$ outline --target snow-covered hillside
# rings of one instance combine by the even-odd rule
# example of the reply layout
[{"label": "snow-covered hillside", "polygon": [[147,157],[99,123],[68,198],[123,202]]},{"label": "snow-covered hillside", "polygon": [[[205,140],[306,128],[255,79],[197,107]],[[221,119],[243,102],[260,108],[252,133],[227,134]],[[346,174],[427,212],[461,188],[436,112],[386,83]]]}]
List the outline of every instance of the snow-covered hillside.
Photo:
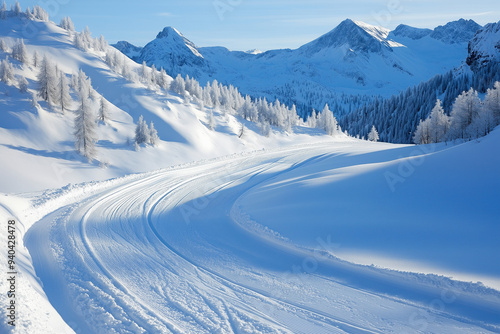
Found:
[{"label": "snow-covered hillside", "polygon": [[[71,183],[114,177],[136,172],[142,172],[201,159],[207,159],[238,152],[279,146],[288,143],[295,144],[312,140],[329,140],[323,132],[310,129],[297,129],[296,134],[274,131],[270,138],[263,136],[257,124],[243,120],[221,110],[204,107],[186,97],[182,97],[174,93],[148,89],[146,84],[130,81],[107,65],[104,52],[91,50],[86,52],[74,47],[74,34],[51,23],[10,16],[7,20],[0,20],[0,38],[7,46],[9,52],[19,39],[23,38],[30,58],[29,64],[23,64],[10,58],[10,53],[0,51],[0,59],[9,58],[13,64],[16,78],[23,76],[28,79],[28,91],[22,94],[15,80],[9,83],[0,82],[0,103],[2,115],[0,122],[0,156],[9,157],[9,162],[0,166],[0,192],[22,192],[62,186]],[[97,94],[103,96],[109,104],[110,119],[107,123],[98,125],[97,160],[90,164],[75,152],[74,120],[78,97],[73,93],[71,111],[64,114],[56,107],[50,106],[38,97],[39,106],[32,107],[32,94],[37,95],[39,67],[34,66],[32,58],[36,51],[40,59],[45,55],[69,78],[82,69],[90,79]],[[153,121],[161,139],[156,147],[147,146],[137,151],[133,150],[136,123],[142,114],[147,123]],[[122,55],[122,60],[131,71],[139,72],[140,66]],[[209,128],[210,112],[214,114],[214,131]],[[239,138],[243,123],[247,131]],[[33,173],[32,166],[37,166],[37,173]],[[28,27],[32,31],[29,35],[25,32]]]},{"label": "snow-covered hillside", "polygon": [[242,92],[255,96],[265,96],[272,99],[277,97],[283,102],[296,104],[309,110],[313,108],[320,109],[327,103],[341,107],[351,104],[357,106],[355,100],[346,102],[342,95],[381,95],[386,97],[459,66],[467,56],[467,43],[481,26],[471,20],[460,20],[438,27],[434,30],[426,30],[400,26],[393,32],[387,29],[348,19],[331,31],[311,42],[295,50],[274,50],[256,54],[229,50],[223,47],[206,47],[198,48],[173,28],[166,28],[168,39],[163,32],[154,40],[143,48],[139,56],[130,55],[138,62],[165,68],[169,74],[174,76],[178,74],[189,75],[203,83],[216,79],[220,82],[236,85]]}]

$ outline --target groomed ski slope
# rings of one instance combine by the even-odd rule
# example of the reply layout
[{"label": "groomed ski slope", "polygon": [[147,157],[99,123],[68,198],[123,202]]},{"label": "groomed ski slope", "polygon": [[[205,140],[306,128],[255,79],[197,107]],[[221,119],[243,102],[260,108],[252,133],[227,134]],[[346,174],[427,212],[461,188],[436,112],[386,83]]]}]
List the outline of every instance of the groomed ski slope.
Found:
[{"label": "groomed ski slope", "polygon": [[[404,146],[358,142],[322,143],[249,153],[98,183],[83,184],[39,196],[30,209],[30,214],[44,216],[28,230],[24,240],[47,298],[66,323],[77,333],[471,333],[500,332],[500,292],[480,284],[457,281],[438,275],[455,272],[472,277],[474,281],[488,279],[493,288],[498,283],[500,256],[498,206],[500,184],[498,146],[500,134],[498,129],[484,139],[455,146]],[[379,268],[354,264],[335,257],[353,253],[378,255],[374,259],[400,259],[410,270],[423,264],[435,270],[428,275]],[[405,174],[403,166],[408,163],[414,168]],[[397,184],[389,177],[399,176]],[[440,205],[432,203],[440,197]]]}]

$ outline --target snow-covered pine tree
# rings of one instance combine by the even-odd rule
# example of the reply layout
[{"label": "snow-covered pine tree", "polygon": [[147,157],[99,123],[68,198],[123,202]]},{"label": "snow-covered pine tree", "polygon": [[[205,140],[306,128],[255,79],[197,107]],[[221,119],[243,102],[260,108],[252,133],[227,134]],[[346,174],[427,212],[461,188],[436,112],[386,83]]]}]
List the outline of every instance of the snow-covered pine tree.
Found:
[{"label": "snow-covered pine tree", "polygon": [[149,69],[145,61],[142,62],[140,73],[139,71],[140,77],[142,82],[148,84],[149,86],[150,80],[150,74]]},{"label": "snow-covered pine tree", "polygon": [[320,115],[320,121],[318,125],[329,135],[333,135],[337,133],[338,131],[338,125],[336,120],[331,110],[329,109],[328,104],[325,104],[325,106]]},{"label": "snow-covered pine tree", "polygon": [[484,102],[484,108],[491,110],[492,113],[494,118],[495,126],[500,124],[500,82],[496,81],[498,82],[495,82],[493,88],[487,90],[487,93]]},{"label": "snow-covered pine tree", "polygon": [[220,90],[218,82],[214,79],[210,88],[210,94],[212,106],[215,108],[219,108],[220,106]]},{"label": "snow-covered pine tree", "polygon": [[22,14],[22,10],[20,5],[18,1],[17,0],[15,1],[14,10],[14,15],[16,16],[20,16]]},{"label": "snow-covered pine tree", "polygon": [[258,117],[258,114],[256,106],[252,103],[251,98],[247,95],[246,94],[244,101],[244,102],[240,108],[239,107],[238,114],[239,114],[245,119],[251,121],[257,121]]},{"label": "snow-covered pine tree", "polygon": [[145,143],[149,143],[150,139],[150,131],[147,124],[144,120],[143,116],[141,115],[138,121],[135,132],[135,143],[139,145]]},{"label": "snow-covered pine tree", "polygon": [[154,64],[151,67],[151,77],[150,79],[151,83],[156,90],[156,86],[158,86],[158,77],[159,73]]},{"label": "snow-covered pine tree", "polygon": [[429,128],[429,120],[420,120],[419,124],[416,129],[414,135],[413,140],[415,144],[428,144],[431,142],[431,138]]},{"label": "snow-covered pine tree", "polygon": [[12,66],[12,65],[8,59],[6,59],[1,62],[0,67],[0,81],[5,82],[3,83],[9,84],[13,82],[14,80],[14,70]]},{"label": "snow-covered pine tree", "polygon": [[60,24],[59,26],[64,29],[68,31],[73,32],[75,31],[75,27],[73,22],[72,21],[70,17],[63,17],[61,20]]},{"label": "snow-covered pine tree", "polygon": [[168,87],[168,76],[163,68],[163,66],[160,70],[159,76],[158,79],[158,85],[163,89],[167,89]]},{"label": "snow-covered pine tree", "polygon": [[44,9],[37,5],[33,7],[33,15],[35,18],[45,22],[48,22],[49,20],[49,15]]},{"label": "snow-covered pine tree", "polygon": [[4,40],[5,39],[0,39],[0,51],[7,52],[8,52],[8,48]]},{"label": "snow-covered pine tree", "polygon": [[456,98],[451,114],[451,121],[449,133],[450,139],[455,139],[459,138],[464,139],[470,139],[466,129],[478,115],[481,109],[481,100],[479,99],[477,91],[472,88],[468,91],[465,91]]},{"label": "snow-covered pine tree", "polygon": [[98,121],[103,122],[101,123],[106,124],[108,122],[109,118],[109,107],[108,102],[103,98],[105,97],[101,96],[100,101],[98,115]]},{"label": "snow-covered pine tree", "polygon": [[56,86],[57,86],[56,79],[54,72],[55,70],[53,65],[48,59],[46,55],[45,55],[42,60],[39,73],[37,78],[39,86],[38,89],[38,94],[42,99],[46,101],[51,105],[55,99],[54,94],[55,96]]},{"label": "snow-covered pine tree", "polygon": [[271,128],[271,124],[270,126],[269,122],[264,120],[265,121],[260,122],[259,125],[260,130],[262,135],[266,137],[269,137],[271,133],[272,129]]},{"label": "snow-covered pine tree", "polygon": [[446,115],[442,106],[441,100],[437,99],[436,104],[428,118],[428,122],[429,130],[428,128],[430,138],[430,142],[435,143],[441,142],[443,141],[450,126],[450,121],[448,116]]},{"label": "snow-covered pine tree", "polygon": [[469,138],[472,139],[479,138],[488,134],[495,126],[495,118],[493,113],[491,109],[487,108],[483,105],[479,113],[473,120],[469,126],[466,131]]},{"label": "snow-covered pine tree", "polygon": [[26,78],[25,77],[21,75],[18,79],[18,83],[19,91],[22,93],[26,93],[28,89],[28,82]]},{"label": "snow-covered pine tree", "polygon": [[181,75],[179,74],[178,74],[171,84],[170,89],[171,90],[178,94],[182,96],[185,95],[185,82]]},{"label": "snow-covered pine tree", "polygon": [[82,94],[86,94],[87,99],[88,98],[92,98],[93,92],[93,88],[91,83],[91,79],[80,69],[77,78],[77,83],[75,86],[75,90],[76,90]]},{"label": "snow-covered pine tree", "polygon": [[311,128],[316,128],[317,126],[317,117],[316,110],[314,109],[312,109],[312,113],[308,116],[307,123],[307,125]]},{"label": "snow-covered pine tree", "polygon": [[30,7],[28,6],[25,12],[26,17],[30,20],[33,20],[34,17]]},{"label": "snow-covered pine tree", "polygon": [[379,139],[379,135],[377,130],[373,124],[371,130],[368,135],[368,140],[373,142],[377,142]]},{"label": "snow-covered pine tree", "polygon": [[66,75],[62,72],[60,72],[59,77],[59,84],[58,84],[55,96],[56,96],[56,102],[60,107],[63,114],[71,107],[72,100],[70,94],[70,90]]},{"label": "snow-covered pine tree", "polygon": [[77,110],[77,115],[75,119],[74,131],[75,139],[75,146],[78,152],[83,156],[87,158],[90,163],[96,158],[97,151],[96,150],[95,144],[97,140],[95,116],[86,92],[79,92],[79,106]]},{"label": "snow-covered pine tree", "polygon": [[151,146],[156,146],[159,142],[159,138],[158,133],[154,126],[154,124],[151,120],[149,128],[149,144],[153,145]]},{"label": "snow-covered pine tree", "polygon": [[35,68],[39,66],[40,61],[39,59],[39,55],[37,51],[35,49],[33,56],[33,65]]},{"label": "snow-covered pine tree", "polygon": [[18,39],[13,47],[12,52],[12,57],[17,60],[24,64],[29,65],[29,59],[26,47],[23,39]]}]

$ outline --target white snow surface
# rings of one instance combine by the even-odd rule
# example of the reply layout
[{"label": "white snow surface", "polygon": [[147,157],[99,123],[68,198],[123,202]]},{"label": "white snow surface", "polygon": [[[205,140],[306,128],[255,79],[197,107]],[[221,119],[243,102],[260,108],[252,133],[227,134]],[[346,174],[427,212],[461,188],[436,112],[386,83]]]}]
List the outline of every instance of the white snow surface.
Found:
[{"label": "white snow surface", "polygon": [[[29,95],[20,93],[16,87],[0,83],[0,221],[3,227],[9,218],[17,220],[18,320],[15,330],[5,324],[7,295],[0,293],[0,332],[31,333],[490,333],[500,333],[500,214],[498,204],[500,196],[499,154],[500,128],[480,140],[462,144],[415,146],[365,142],[343,136],[329,137],[317,131],[296,126],[293,134],[275,130],[269,138],[261,136],[254,123],[244,122],[248,130],[242,138],[238,138],[241,119],[215,111],[216,131],[207,129],[207,112],[176,95],[150,91],[140,84],[133,84],[111,71],[102,60],[103,55],[75,49],[67,32],[50,23],[34,22],[35,34],[31,38],[24,32],[25,20],[0,20],[0,36],[10,43],[24,36],[29,53],[49,54],[63,72],[70,74],[82,68],[91,79],[95,89],[113,104],[110,124],[99,126],[98,161],[90,164],[74,155],[72,128],[74,113],[61,114],[41,102],[39,108],[30,108]],[[137,153],[127,143],[141,114],[148,121],[153,120],[162,140],[159,147],[144,147]],[[29,79],[30,92],[34,91],[36,70],[13,61],[17,76],[22,73]],[[3,268],[0,291],[8,291]],[[0,233],[0,245],[7,245],[7,233]],[[106,161],[108,168],[98,166]]]},{"label": "white snow surface", "polygon": [[[389,332],[446,333],[480,333],[499,332],[500,291],[478,283],[458,281],[439,274],[454,272],[485,281],[499,289],[498,206],[500,179],[496,167],[500,158],[489,153],[498,146],[500,134],[498,130],[482,140],[456,146],[420,147],[348,142],[305,145],[244,154],[102,182],[81,184],[38,194],[4,197],[1,202],[21,224],[30,227],[23,239],[44,292],[57,313],[36,320],[36,328],[48,332],[61,318],[77,332],[198,333],[311,333],[385,333]],[[409,271],[397,271],[343,261],[343,253],[373,254],[388,260],[396,258],[404,262]],[[387,184],[387,176],[393,174],[404,178],[404,182]],[[423,264],[434,271],[419,274],[410,270]]]}]

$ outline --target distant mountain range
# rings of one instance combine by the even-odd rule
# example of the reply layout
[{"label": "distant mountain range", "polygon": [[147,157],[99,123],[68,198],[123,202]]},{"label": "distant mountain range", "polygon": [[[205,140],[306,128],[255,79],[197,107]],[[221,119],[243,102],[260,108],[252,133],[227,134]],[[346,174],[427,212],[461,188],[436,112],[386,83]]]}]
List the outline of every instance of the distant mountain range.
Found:
[{"label": "distant mountain range", "polygon": [[264,96],[270,99],[278,98],[283,102],[289,104],[295,103],[304,109],[321,108],[325,103],[346,109],[367,100],[357,96],[390,96],[408,87],[429,79],[435,75],[451,70],[464,62],[468,54],[468,43],[482,27],[474,21],[461,19],[433,29],[422,29],[400,24],[394,31],[347,19],[334,29],[315,40],[294,50],[286,49],[263,52],[232,51],[223,47],[198,47],[174,28],[168,27],[159,33],[155,39],[142,48],[134,46],[127,42],[120,42],[114,45],[118,49],[137,62],[162,67],[172,76],[179,74],[192,76],[203,84],[214,79],[237,87],[244,93],[254,96]]}]

